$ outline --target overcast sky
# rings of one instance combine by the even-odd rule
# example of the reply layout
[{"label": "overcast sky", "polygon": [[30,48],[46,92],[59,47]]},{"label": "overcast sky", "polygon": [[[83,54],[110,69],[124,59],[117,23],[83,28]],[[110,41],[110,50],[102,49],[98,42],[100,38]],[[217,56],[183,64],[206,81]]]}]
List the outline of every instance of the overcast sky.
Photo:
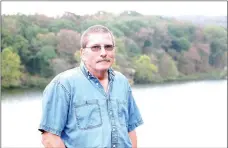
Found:
[{"label": "overcast sky", "polygon": [[27,14],[33,14],[35,13],[44,14],[48,16],[53,16],[62,15],[66,11],[72,12],[79,15],[89,14],[93,14],[99,11],[104,11],[113,13],[117,14],[126,10],[133,10],[146,15],[165,15],[170,16],[189,15],[193,15],[216,16],[222,16],[220,15],[227,16],[227,2],[225,1],[211,2],[213,1],[200,1],[202,2],[190,1],[182,2],[178,1],[174,2],[174,1],[166,1],[161,2],[155,1],[145,2],[147,1],[141,2],[128,2],[112,1],[108,2],[103,1],[97,2],[99,1],[89,2],[76,1],[60,2],[62,1],[56,2],[52,1],[52,2],[45,1],[33,2],[24,1],[19,2],[19,1],[15,2],[11,1],[7,2],[5,0],[2,4],[2,14],[14,14],[18,13]]}]

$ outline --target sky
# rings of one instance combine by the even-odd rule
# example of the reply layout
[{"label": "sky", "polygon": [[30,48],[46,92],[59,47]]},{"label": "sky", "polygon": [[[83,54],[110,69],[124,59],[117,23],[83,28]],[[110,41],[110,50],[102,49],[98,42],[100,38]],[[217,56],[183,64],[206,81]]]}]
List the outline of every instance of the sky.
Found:
[{"label": "sky", "polygon": [[36,13],[40,14],[44,14],[48,16],[60,16],[66,11],[74,13],[78,15],[93,14],[99,11],[103,11],[110,12],[114,14],[118,14],[124,11],[133,10],[145,15],[160,15],[171,16],[192,15],[215,16],[227,16],[227,1],[203,1],[199,2],[195,1],[163,1],[162,2],[156,1],[142,1],[144,2],[136,1],[131,2],[129,1],[122,2],[118,1],[90,1],[92,2],[86,1],[87,2],[79,1],[70,1],[64,2],[58,1],[60,2],[54,1],[36,1],[32,2],[26,1],[3,1],[2,4],[2,14],[15,14],[19,13],[26,14],[34,14]]}]

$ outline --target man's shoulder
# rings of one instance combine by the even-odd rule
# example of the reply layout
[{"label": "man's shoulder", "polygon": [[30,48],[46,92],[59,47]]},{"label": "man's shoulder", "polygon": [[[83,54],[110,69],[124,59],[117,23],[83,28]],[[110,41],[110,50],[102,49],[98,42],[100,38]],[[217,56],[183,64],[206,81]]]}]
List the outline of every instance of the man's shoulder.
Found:
[{"label": "man's shoulder", "polygon": [[74,77],[80,76],[81,72],[80,74],[80,67],[73,67],[75,68],[69,69],[59,74],[59,76],[63,78],[64,79]]},{"label": "man's shoulder", "polygon": [[118,71],[114,71],[116,79],[127,81],[128,81],[127,77],[122,73]]},{"label": "man's shoulder", "polygon": [[76,68],[72,68],[62,72],[56,75],[52,80],[52,82],[64,83],[68,81],[71,81],[79,76],[80,76],[80,71],[79,67],[74,67]]},{"label": "man's shoulder", "polygon": [[69,91],[70,90],[72,86],[74,86],[75,83],[74,82],[81,78],[82,74],[81,73],[80,67],[76,67],[69,69],[58,74],[48,83],[44,90],[45,93],[46,90],[53,89],[53,87],[60,86],[64,88],[64,89]]}]

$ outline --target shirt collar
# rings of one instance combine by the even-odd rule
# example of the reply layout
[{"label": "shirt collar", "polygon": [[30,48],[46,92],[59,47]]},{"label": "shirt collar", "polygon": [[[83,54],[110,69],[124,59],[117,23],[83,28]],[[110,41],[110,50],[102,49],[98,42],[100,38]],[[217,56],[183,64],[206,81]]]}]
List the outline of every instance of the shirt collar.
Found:
[{"label": "shirt collar", "polygon": [[[88,70],[85,65],[83,61],[81,61],[80,66],[80,68],[84,75],[89,78],[89,79],[94,77],[94,78],[96,77],[92,75]],[[114,80],[115,73],[113,69],[111,68],[109,68],[108,71],[108,76],[109,80],[113,80],[112,81]]]}]

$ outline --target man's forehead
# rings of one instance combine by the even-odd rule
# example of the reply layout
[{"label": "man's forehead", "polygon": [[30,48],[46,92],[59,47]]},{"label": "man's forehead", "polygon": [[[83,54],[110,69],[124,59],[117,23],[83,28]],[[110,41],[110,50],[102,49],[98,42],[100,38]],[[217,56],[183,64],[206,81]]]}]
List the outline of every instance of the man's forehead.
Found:
[{"label": "man's forehead", "polygon": [[108,33],[91,33],[90,35],[89,33],[87,40],[87,44],[103,43],[107,43],[105,44],[110,43],[108,44],[112,43],[112,38],[110,34]]},{"label": "man's forehead", "polygon": [[112,39],[111,34],[107,32],[108,33],[89,33],[88,35],[88,39],[93,39],[98,37],[101,38],[106,38],[110,39],[108,38]]}]

